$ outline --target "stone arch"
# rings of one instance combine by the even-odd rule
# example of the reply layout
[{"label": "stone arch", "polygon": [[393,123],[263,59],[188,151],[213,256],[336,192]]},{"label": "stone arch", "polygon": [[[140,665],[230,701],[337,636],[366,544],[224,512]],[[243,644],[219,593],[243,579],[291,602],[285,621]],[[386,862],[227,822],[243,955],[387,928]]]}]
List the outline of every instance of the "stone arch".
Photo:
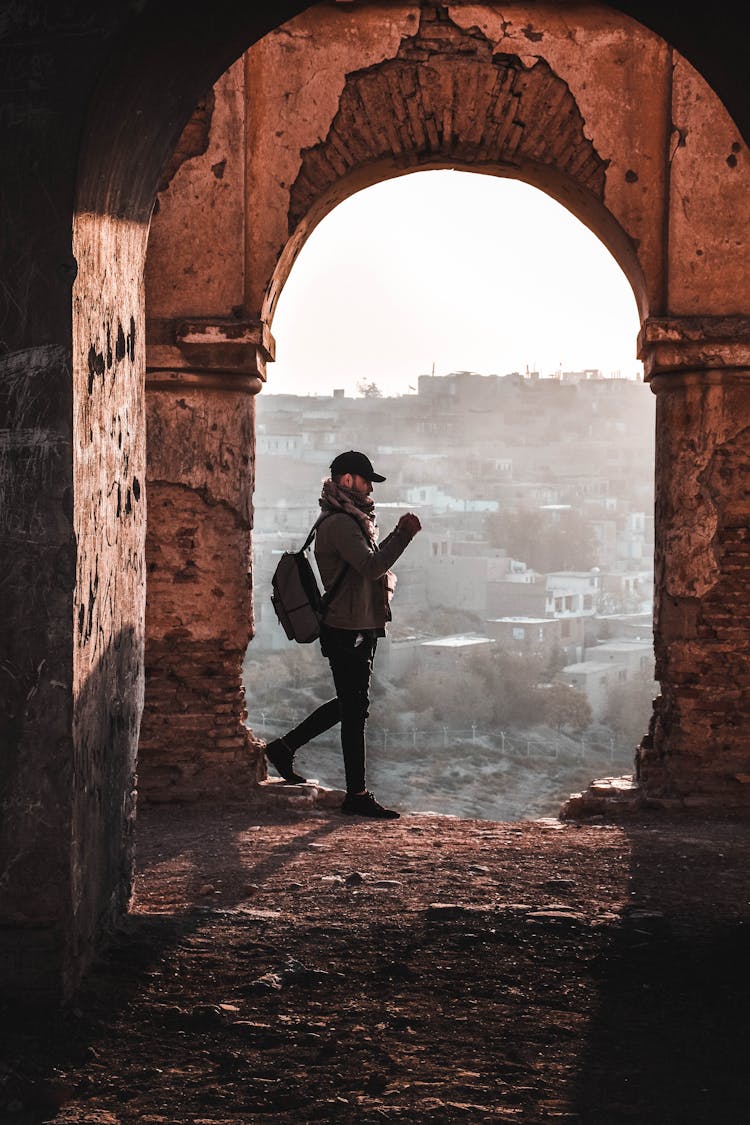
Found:
[{"label": "stone arch", "polygon": [[338,111],[324,140],[304,153],[300,170],[290,192],[289,224],[291,233],[338,180],[368,162],[381,163],[403,170],[440,161],[475,166],[505,166],[517,170],[530,162],[554,168],[602,199],[606,164],[584,133],[584,121],[567,84],[554,74],[543,58],[528,67],[516,55],[492,54],[492,44],[478,33],[467,33],[448,24],[451,33],[425,63],[419,57],[423,41],[420,34],[402,45],[396,58],[347,76]]},{"label": "stone arch", "polygon": [[608,160],[600,155],[586,131],[585,122],[571,89],[542,56],[525,63],[519,56],[495,50],[492,41],[477,28],[464,29],[455,24],[441,5],[422,8],[418,33],[403,40],[395,56],[347,75],[336,113],[324,139],[302,151],[300,167],[289,193],[287,240],[262,305],[261,318],[271,325],[281,289],[306,238],[325,215],[349,194],[387,178],[418,170],[452,168],[521,179],[551,195],[594,231],[622,267],[634,291],[642,319],[649,314],[646,288],[635,246],[604,202]]},{"label": "stone arch", "polygon": [[[701,789],[700,773],[671,749],[725,725],[707,679],[702,715],[696,719],[691,677],[700,676],[696,629],[714,629],[707,601],[698,624],[690,581],[705,573],[701,598],[719,578],[721,550],[712,496],[697,477],[706,467],[690,459],[692,419],[701,417],[706,448],[731,439],[746,407],[737,386],[724,391],[722,380],[741,384],[749,354],[743,308],[747,272],[741,253],[745,153],[734,124],[694,70],[662,40],[603,5],[577,9],[577,31],[555,5],[533,13],[521,3],[499,13],[496,6],[406,2],[389,6],[387,22],[377,5],[318,5],[253,46],[235,78],[243,93],[246,150],[238,189],[244,200],[244,238],[234,260],[236,303],[213,291],[204,311],[195,306],[201,295],[191,280],[151,318],[149,380],[153,409],[167,419],[169,389],[189,390],[214,419],[224,409],[216,393],[259,389],[274,351],[271,323],[279,292],[306,237],[325,213],[352,192],[384,178],[426,168],[453,167],[524,179],[557,198],[597,234],[627,274],[643,319],[639,346],[659,401],[661,446],[657,458],[657,560],[665,577],[657,597],[657,653],[664,693],[652,742],[644,742],[638,766],[652,793]],[[173,231],[192,232],[185,214],[199,198],[205,215],[228,185],[231,169],[218,151],[186,162],[171,184],[155,230],[172,207]],[[729,730],[723,770],[744,777],[745,749]],[[189,651],[163,637],[164,660],[185,663]],[[199,253],[221,270],[222,247],[205,239]],[[195,274],[192,245],[183,238],[182,273]],[[719,226],[725,234],[720,261],[703,250],[714,241]],[[724,369],[694,384],[682,376],[708,366]],[[718,429],[716,402],[735,402]],[[182,484],[171,470],[155,484],[168,489]],[[166,243],[160,256],[168,277],[174,256]],[[729,784],[733,801],[746,801],[745,791]],[[161,432],[180,429],[172,418]],[[179,445],[166,439],[162,452]]]}]

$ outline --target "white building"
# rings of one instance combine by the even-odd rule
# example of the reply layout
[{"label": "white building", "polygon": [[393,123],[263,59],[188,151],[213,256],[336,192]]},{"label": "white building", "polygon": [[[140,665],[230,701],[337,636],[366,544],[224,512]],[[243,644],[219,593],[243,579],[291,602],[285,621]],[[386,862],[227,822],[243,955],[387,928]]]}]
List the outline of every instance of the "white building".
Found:
[{"label": "white building", "polygon": [[568,571],[548,573],[546,577],[546,614],[556,616],[593,616],[597,611],[599,605],[600,587],[600,575],[598,569],[588,571]]},{"label": "white building", "polygon": [[447,492],[436,484],[425,484],[406,489],[406,494],[409,504],[416,506],[423,506],[431,508],[434,513],[438,514],[450,512],[497,512],[499,508],[498,501],[494,500],[472,497],[458,497]]},{"label": "white building", "polygon": [[609,690],[642,675],[653,675],[653,650],[651,642],[637,637],[621,637],[586,649],[586,660],[565,666],[560,675],[565,681],[584,692],[590,704],[594,718],[601,720],[605,715]]},{"label": "white building", "polygon": [[456,634],[421,642],[419,646],[417,659],[419,668],[428,672],[438,681],[443,677],[448,677],[452,680],[461,675],[465,664],[476,652],[495,644],[490,638],[476,634]]},{"label": "white building", "polygon": [[609,690],[620,681],[620,668],[610,663],[596,660],[587,660],[568,665],[562,669],[560,676],[563,680],[584,693],[591,707],[594,720],[602,720],[605,714]]}]

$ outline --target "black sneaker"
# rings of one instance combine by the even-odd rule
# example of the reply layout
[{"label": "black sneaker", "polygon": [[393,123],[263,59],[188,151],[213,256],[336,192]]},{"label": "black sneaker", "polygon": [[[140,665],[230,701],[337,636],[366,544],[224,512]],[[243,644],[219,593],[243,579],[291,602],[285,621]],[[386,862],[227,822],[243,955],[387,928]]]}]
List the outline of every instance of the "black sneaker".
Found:
[{"label": "black sneaker", "polygon": [[265,753],[269,761],[287,784],[300,784],[305,782],[306,778],[296,773],[293,768],[294,751],[290,749],[282,738],[277,738],[265,746]]},{"label": "black sneaker", "polygon": [[341,806],[341,812],[345,814],[356,815],[380,819],[398,819],[401,815],[396,811],[385,808],[376,800],[370,791],[360,794],[347,794]]}]

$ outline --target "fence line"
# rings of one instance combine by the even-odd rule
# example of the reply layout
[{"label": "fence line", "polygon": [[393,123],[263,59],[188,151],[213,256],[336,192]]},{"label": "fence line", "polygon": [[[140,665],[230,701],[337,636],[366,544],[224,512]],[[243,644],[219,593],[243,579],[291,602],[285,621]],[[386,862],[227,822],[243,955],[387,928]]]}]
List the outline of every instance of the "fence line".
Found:
[{"label": "fence line", "polygon": [[[468,728],[455,729],[444,726],[426,729],[411,728],[398,730],[368,726],[368,741],[371,746],[377,746],[385,750],[432,750],[436,743],[447,750],[454,743],[486,744],[489,740],[500,755],[529,761],[544,758],[552,761],[563,760],[585,762],[588,754],[607,757],[611,763],[618,752],[628,752],[632,747],[619,745],[613,736],[604,742],[581,735],[574,739],[568,736],[546,740],[509,735],[503,730],[481,728],[475,723]],[[269,726],[275,732],[282,724],[288,729],[304,718],[303,714],[288,713],[283,720],[260,710],[260,724],[251,724],[254,731],[262,737],[267,737]],[[329,735],[316,738],[317,745],[338,747],[338,735]]]}]

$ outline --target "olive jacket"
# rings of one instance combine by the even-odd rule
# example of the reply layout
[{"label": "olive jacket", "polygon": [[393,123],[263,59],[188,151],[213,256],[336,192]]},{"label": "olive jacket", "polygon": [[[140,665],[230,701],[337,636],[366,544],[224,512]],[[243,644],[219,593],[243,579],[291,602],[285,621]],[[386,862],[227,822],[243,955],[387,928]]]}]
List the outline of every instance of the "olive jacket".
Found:
[{"label": "olive jacket", "polygon": [[402,528],[395,528],[380,544],[373,546],[356,519],[344,513],[334,513],[323,520],[317,530],[314,551],[320,575],[326,590],[331,589],[346,563],[348,567],[329,605],[324,621],[330,627],[353,630],[383,630],[386,622],[391,619],[386,577],[390,567],[403,552],[413,537]]}]

